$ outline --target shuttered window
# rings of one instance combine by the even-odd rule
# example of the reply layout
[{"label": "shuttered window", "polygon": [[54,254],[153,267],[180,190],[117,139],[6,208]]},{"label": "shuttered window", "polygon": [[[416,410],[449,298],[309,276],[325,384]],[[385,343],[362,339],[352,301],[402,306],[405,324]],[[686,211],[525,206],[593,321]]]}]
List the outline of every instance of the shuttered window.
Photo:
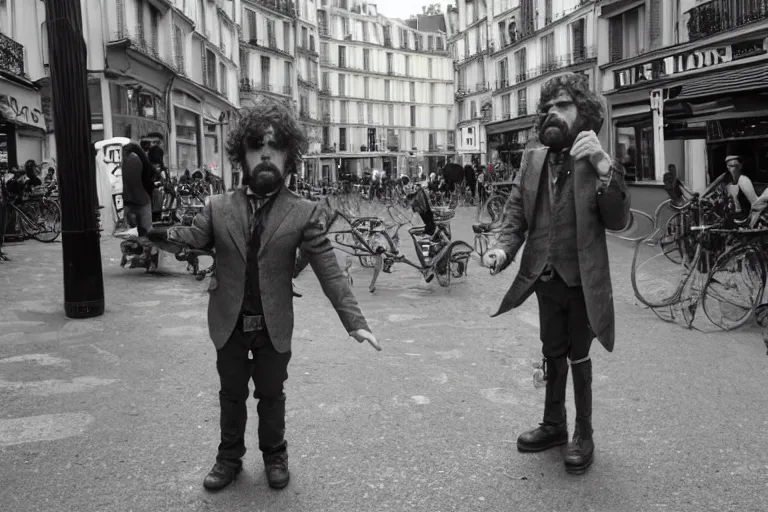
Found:
[{"label": "shuttered window", "polygon": [[584,34],[585,20],[583,18],[576,21],[572,24],[572,62],[577,63],[583,61],[585,57]]},{"label": "shuttered window", "polygon": [[609,45],[610,61],[612,62],[621,60],[623,57],[623,45],[622,22],[622,17],[620,16],[609,19]]},{"label": "shuttered window", "polygon": [[246,8],[248,28],[248,33],[249,41],[253,41],[257,39],[257,22],[256,15],[255,11],[250,10]]},{"label": "shuttered window", "polygon": [[662,0],[649,0],[649,29],[650,49],[655,49],[663,46],[662,35]]}]

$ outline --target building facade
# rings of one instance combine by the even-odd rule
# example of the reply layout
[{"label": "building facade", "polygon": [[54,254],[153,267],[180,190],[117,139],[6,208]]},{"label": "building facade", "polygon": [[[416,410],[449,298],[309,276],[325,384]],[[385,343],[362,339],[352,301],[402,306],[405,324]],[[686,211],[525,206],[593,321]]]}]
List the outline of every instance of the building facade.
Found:
[{"label": "building facade", "polygon": [[391,20],[379,15],[375,5],[351,0],[319,0],[317,10],[320,44],[319,114],[321,122],[321,154],[317,158],[317,174],[309,179],[334,181],[345,176],[363,177],[365,172],[376,169],[393,176],[400,174],[415,174],[420,164],[425,172],[436,168],[450,154],[454,127],[452,61],[447,51],[445,33],[416,30],[399,20]]},{"label": "building facade", "polygon": [[40,57],[40,41],[37,31],[42,21],[40,14],[34,3],[27,9],[24,0],[0,0],[0,170],[8,170],[14,167],[22,167],[27,160],[32,159],[39,163],[48,155],[46,132],[47,128],[39,86],[36,81],[44,75]]},{"label": "building facade", "polygon": [[542,85],[553,76],[567,72],[584,73],[594,88],[597,59],[595,48],[595,2],[590,0],[493,0],[494,13],[491,25],[491,39],[489,62],[493,78],[492,105],[483,121],[487,140],[487,157],[489,162],[500,161],[513,168],[519,168],[524,145],[531,137]]},{"label": "building facade", "polygon": [[456,116],[457,164],[487,164],[486,134],[482,127],[483,119],[487,117],[491,103],[491,82],[488,75],[489,29],[489,16],[492,16],[492,10],[485,0],[456,0],[456,6],[448,9],[449,26],[451,27],[449,45],[454,64]]},{"label": "building facade", "polygon": [[609,104],[610,121],[605,140],[624,164],[631,179],[638,185],[660,183],[670,164],[674,165],[678,175],[691,188],[701,190],[714,178],[726,170],[724,159],[729,144],[737,143],[746,158],[745,172],[756,183],[768,184],[768,113],[765,100],[768,84],[768,7],[760,0],[681,0],[677,2],[648,1],[601,1],[598,21],[601,77],[599,84]]}]

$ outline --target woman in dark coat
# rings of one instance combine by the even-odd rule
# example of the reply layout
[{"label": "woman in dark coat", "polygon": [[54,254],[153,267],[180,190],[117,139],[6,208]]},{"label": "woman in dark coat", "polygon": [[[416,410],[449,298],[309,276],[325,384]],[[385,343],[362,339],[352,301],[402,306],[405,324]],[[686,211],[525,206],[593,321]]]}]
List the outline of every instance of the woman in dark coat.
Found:
[{"label": "woman in dark coat", "polygon": [[129,228],[138,228],[138,236],[145,236],[152,227],[152,196],[154,189],[154,169],[146,154],[137,143],[129,143],[123,147],[122,172],[124,213]]}]

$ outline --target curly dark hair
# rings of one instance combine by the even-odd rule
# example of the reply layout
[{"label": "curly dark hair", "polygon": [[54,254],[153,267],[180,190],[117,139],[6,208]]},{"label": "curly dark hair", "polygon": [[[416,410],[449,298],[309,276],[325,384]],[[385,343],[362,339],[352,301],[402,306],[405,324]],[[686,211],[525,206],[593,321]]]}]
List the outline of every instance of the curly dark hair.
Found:
[{"label": "curly dark hair", "polygon": [[271,125],[274,130],[275,140],[278,149],[286,151],[287,155],[285,174],[295,173],[299,168],[308,143],[304,131],[294,116],[288,108],[277,101],[265,98],[260,98],[254,101],[254,105],[240,109],[228,136],[226,146],[227,155],[233,168],[246,169],[245,153],[247,149],[258,149],[267,130]]},{"label": "curly dark hair", "polygon": [[604,107],[599,97],[590,89],[588,76],[575,73],[566,73],[552,78],[543,84],[537,109],[537,116],[533,132],[538,135],[541,124],[547,116],[546,104],[557,96],[563,90],[571,96],[578,110],[584,129],[599,132],[604,122]]}]

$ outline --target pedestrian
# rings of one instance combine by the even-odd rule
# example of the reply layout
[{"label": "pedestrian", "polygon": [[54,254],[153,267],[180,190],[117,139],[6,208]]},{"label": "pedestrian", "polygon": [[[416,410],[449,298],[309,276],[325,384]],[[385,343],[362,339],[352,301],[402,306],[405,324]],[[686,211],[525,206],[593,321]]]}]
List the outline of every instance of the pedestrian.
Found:
[{"label": "pedestrian", "polygon": [[[614,347],[615,323],[605,229],[620,230],[626,227],[630,218],[630,199],[621,165],[602,148],[596,134],[603,124],[603,105],[581,75],[569,73],[548,80],[542,87],[536,125],[542,147],[526,149],[520,174],[513,184],[505,209],[498,242],[484,257],[484,262],[496,274],[508,266],[524,243],[525,247],[516,277],[494,317],[521,305],[532,293],[536,294],[539,306],[540,337],[543,345],[546,388],[543,422],[538,427],[519,436],[516,445],[521,452],[535,452],[568,443],[564,457],[565,469],[572,473],[583,473],[592,464],[594,448],[592,424],[592,365],[589,354],[591,343],[595,336],[610,353]],[[575,431],[569,444],[565,402],[569,362],[571,367],[576,411]]]},{"label": "pedestrian", "polygon": [[476,173],[474,169],[470,167],[468,170],[465,166],[464,170],[465,178],[465,183],[467,187],[469,187],[473,203],[474,203],[476,195],[477,184]]},{"label": "pedestrian", "polygon": [[146,154],[138,144],[130,143],[123,146],[122,171],[122,176],[124,213],[128,227],[137,228],[139,236],[144,237],[152,227],[152,197],[154,190],[154,183],[153,179],[155,171]]},{"label": "pedestrian", "polygon": [[217,491],[230,484],[242,468],[242,458],[246,452],[245,439],[249,382],[253,378],[259,419],[258,439],[269,485],[277,489],[285,487],[289,480],[287,443],[285,439],[285,403],[284,384],[290,359],[294,315],[291,284],[295,269],[298,248],[305,254],[347,332],[360,343],[367,341],[376,349],[380,349],[339,266],[332,246],[326,235],[323,208],[292,193],[285,185],[285,174],[296,171],[307,143],[302,127],[286,107],[269,99],[261,99],[252,107],[242,109],[238,121],[230,129],[226,149],[232,167],[243,171],[243,187],[229,193],[210,196],[190,227],[168,228],[168,237],[198,248],[213,246],[216,252],[216,271],[211,278],[208,312],[209,333],[217,351],[217,366],[221,388],[219,393],[221,437],[215,464],[204,480],[204,488]]}]

